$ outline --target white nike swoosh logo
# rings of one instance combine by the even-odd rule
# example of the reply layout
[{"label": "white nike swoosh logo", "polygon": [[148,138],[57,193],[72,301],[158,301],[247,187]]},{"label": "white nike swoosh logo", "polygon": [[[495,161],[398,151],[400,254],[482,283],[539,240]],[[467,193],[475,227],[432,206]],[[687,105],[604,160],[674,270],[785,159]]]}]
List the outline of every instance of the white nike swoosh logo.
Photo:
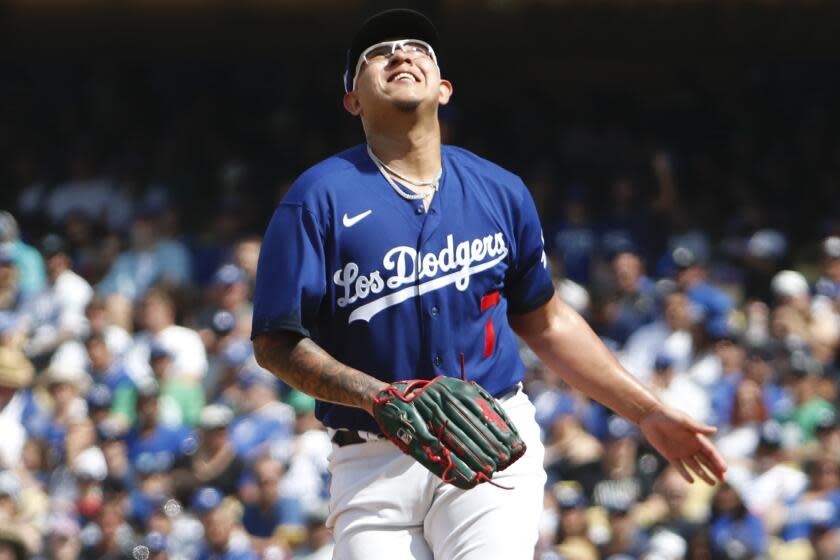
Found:
[{"label": "white nike swoosh logo", "polygon": [[342,222],[345,227],[351,227],[372,213],[372,210],[368,210],[361,213],[351,218],[345,213],[343,216]]}]

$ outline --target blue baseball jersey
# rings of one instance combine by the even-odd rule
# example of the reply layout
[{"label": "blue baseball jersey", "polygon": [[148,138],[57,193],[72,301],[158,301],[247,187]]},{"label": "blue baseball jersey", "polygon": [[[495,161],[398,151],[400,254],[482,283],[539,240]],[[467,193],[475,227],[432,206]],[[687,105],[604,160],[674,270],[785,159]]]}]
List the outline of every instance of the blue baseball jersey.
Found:
[{"label": "blue baseball jersey", "polygon": [[[301,175],[275,211],[265,235],[259,260],[254,301],[252,336],[286,329],[311,338],[338,360],[386,382],[460,375],[460,354],[464,355],[466,376],[497,396],[521,380],[524,369],[506,314],[528,312],[546,303],[554,293],[535,204],[519,177],[461,148],[442,146],[443,172],[439,189],[426,212],[421,201],[402,198],[388,185],[362,144],[324,160]],[[364,410],[318,401],[315,414],[326,426],[379,432],[374,419]]]}]

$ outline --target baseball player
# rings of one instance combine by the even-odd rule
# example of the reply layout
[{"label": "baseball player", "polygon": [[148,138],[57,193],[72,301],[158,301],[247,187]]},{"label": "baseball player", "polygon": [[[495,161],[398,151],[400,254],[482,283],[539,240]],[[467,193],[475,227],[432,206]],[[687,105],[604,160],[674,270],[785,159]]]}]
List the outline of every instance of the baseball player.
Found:
[{"label": "baseball player", "polygon": [[[326,524],[336,533],[335,559],[531,559],[544,495],[543,449],[532,406],[520,387],[523,371],[514,334],[518,334],[548,366],[563,374],[568,382],[639,425],[646,438],[690,481],[693,473],[709,483],[723,476],[725,465],[706,437],[715,431],[662,404],[621,367],[579,315],[554,296],[537,211],[526,187],[515,175],[463,149],[441,145],[438,108],[449,101],[454,87],[440,75],[437,32],[426,16],[410,10],[388,10],[367,20],[353,39],[346,62],[344,108],[361,120],[367,142],[318,163],[299,177],[277,209],[267,229],[258,265],[252,334],[259,363],[292,386],[318,398],[317,415],[332,434],[330,515]],[[458,420],[474,412],[483,423],[470,419],[471,432]]]}]

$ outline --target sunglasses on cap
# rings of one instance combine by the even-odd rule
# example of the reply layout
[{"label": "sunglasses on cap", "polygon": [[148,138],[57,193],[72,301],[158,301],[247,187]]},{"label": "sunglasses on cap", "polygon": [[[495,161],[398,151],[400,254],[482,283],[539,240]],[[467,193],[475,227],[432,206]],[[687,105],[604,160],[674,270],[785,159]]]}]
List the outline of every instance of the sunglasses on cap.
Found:
[{"label": "sunglasses on cap", "polygon": [[414,39],[402,39],[398,40],[387,41],[375,44],[364,50],[359,57],[356,67],[352,83],[352,89],[355,90],[356,86],[356,81],[363,64],[370,63],[380,59],[390,59],[396,52],[398,48],[410,58],[415,59],[415,58],[430,57],[437,67],[437,59],[433,48],[427,43],[423,41]]}]

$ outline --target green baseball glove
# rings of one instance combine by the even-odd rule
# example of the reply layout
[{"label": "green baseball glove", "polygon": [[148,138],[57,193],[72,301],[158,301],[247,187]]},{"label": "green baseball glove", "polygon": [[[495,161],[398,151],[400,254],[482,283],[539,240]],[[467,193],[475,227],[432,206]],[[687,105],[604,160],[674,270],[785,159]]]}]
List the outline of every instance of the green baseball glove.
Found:
[{"label": "green baseball glove", "polygon": [[526,447],[513,424],[497,401],[475,382],[440,376],[432,380],[415,380],[396,382],[378,393],[374,408],[374,415],[384,435],[405,453],[413,457],[445,482],[464,489],[472,488],[482,482],[489,481],[495,472],[504,470],[525,453]]}]

